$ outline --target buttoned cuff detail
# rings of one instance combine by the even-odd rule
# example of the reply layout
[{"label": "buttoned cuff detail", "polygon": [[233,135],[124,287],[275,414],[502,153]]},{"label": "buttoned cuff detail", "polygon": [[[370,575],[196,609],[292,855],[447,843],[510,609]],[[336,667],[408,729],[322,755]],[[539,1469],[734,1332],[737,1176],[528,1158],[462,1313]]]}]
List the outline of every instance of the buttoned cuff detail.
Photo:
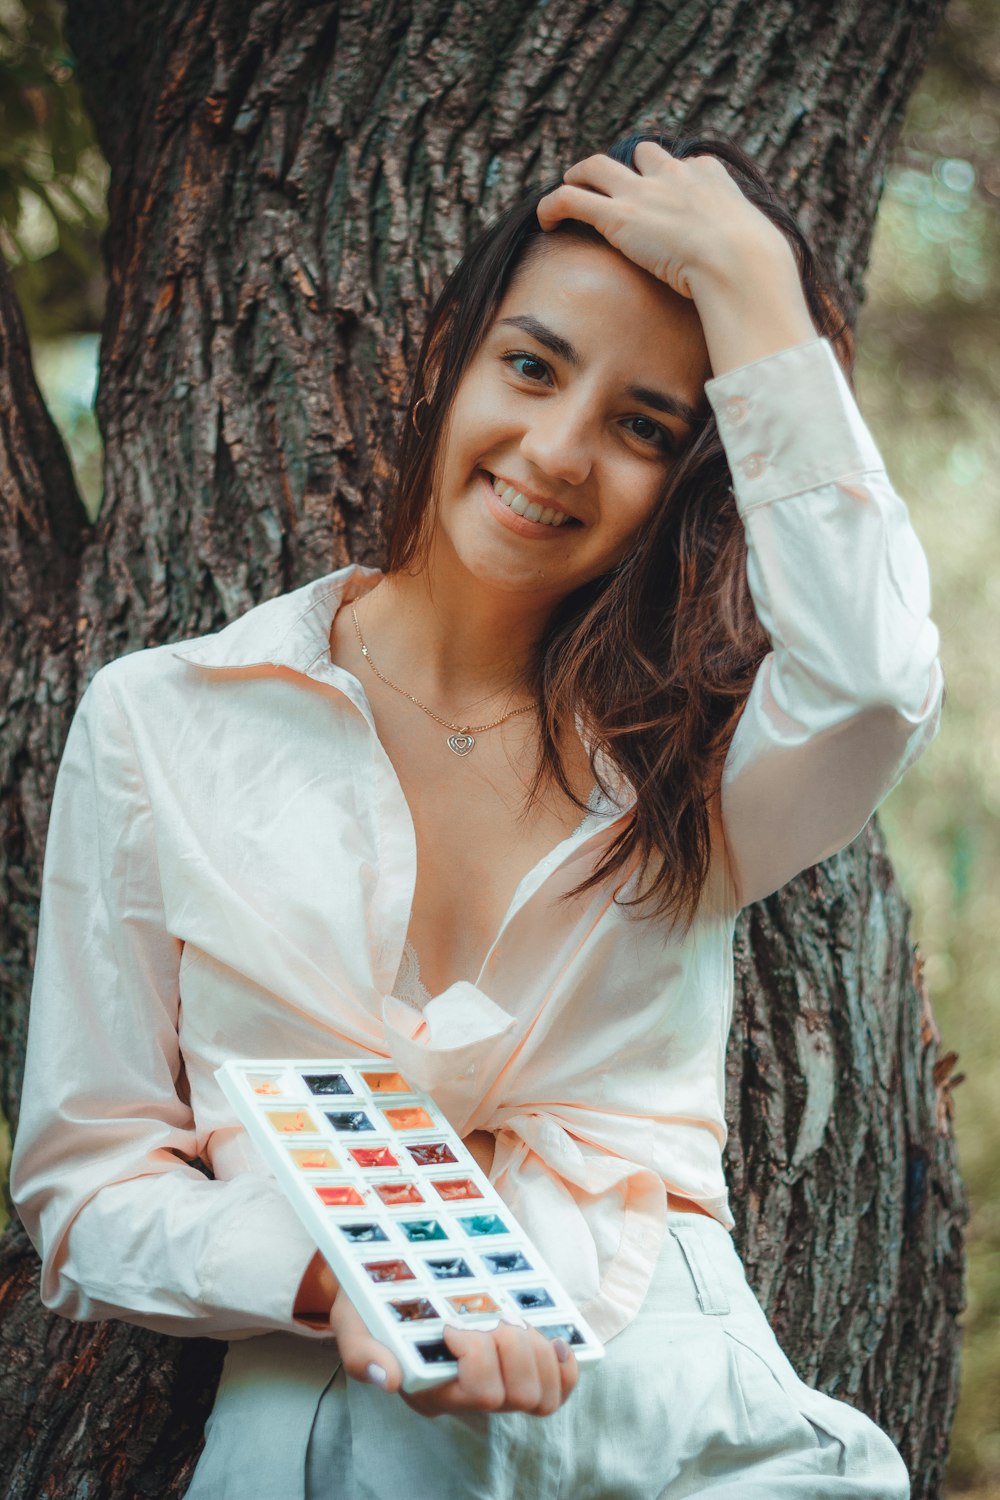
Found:
[{"label": "buttoned cuff detail", "polygon": [[756,506],[818,488],[833,481],[884,468],[882,457],[861,415],[828,339],[822,337],[768,356],[708,381],[705,390],[715,416],[732,475],[737,506],[741,516]]}]

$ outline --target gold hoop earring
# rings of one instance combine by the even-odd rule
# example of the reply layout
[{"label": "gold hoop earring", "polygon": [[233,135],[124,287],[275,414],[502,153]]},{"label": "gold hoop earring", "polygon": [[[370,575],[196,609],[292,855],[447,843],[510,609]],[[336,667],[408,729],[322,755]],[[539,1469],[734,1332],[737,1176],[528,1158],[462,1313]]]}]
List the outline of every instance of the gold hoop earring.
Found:
[{"label": "gold hoop earring", "polygon": [[411,414],[411,423],[418,436],[422,438],[424,434],[421,431],[417,423],[417,413],[421,404],[428,401],[426,396],[422,396],[415,405]]}]

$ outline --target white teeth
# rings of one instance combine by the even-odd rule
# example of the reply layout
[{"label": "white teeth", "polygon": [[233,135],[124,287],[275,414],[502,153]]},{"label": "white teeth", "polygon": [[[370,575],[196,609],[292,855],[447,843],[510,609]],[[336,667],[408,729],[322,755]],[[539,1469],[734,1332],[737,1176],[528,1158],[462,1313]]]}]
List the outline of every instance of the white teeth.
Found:
[{"label": "white teeth", "polygon": [[493,478],[492,484],[495,494],[517,514],[522,515],[527,519],[554,526],[560,526],[568,520],[567,515],[553,507],[543,507],[536,502],[529,502],[515,489],[503,481]]}]

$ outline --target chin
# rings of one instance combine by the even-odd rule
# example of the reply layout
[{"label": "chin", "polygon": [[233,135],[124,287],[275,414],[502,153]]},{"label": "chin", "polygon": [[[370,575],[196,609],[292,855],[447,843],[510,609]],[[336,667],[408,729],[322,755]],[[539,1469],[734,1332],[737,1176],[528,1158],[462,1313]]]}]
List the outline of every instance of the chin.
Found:
[{"label": "chin", "polygon": [[473,577],[480,585],[506,593],[544,595],[557,601],[582,583],[575,569],[570,577],[565,554],[557,558],[558,543],[525,541],[513,532],[508,532],[491,516],[475,493],[481,485],[481,474],[488,472],[477,468],[474,473],[472,497],[466,492],[458,499],[439,508],[433,533],[433,570],[442,577],[454,576],[456,571]]}]

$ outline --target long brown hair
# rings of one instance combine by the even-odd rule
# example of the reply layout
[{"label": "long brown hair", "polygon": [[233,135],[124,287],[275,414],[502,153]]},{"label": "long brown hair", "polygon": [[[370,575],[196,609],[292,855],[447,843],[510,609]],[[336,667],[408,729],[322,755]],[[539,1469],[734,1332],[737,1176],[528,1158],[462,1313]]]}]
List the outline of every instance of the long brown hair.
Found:
[{"label": "long brown hair", "polygon": [[[633,873],[647,889],[621,906],[650,907],[645,915],[692,922],[712,860],[709,802],[717,794],[724,757],[769,641],[757,618],[747,583],[747,548],[723,445],[706,396],[695,426],[625,557],[609,571],[568,594],[554,610],[523,683],[537,699],[541,752],[525,805],[525,814],[552,779],[583,812],[587,808],[568,785],[559,749],[560,728],[579,714],[587,732],[593,778],[605,794],[610,790],[596,763],[602,753],[634,789],[637,802],[591,874],[563,898],[578,896],[614,873]],[[401,419],[393,485],[386,511],[385,574],[420,567],[431,537],[427,518],[440,471],[452,400],[509,287],[538,244],[559,233],[608,245],[593,226],[569,219],[543,232],[534,211],[542,196],[561,184],[554,180],[514,204],[480,234],[448,279],[431,309]],[[635,134],[614,144],[605,154],[634,169],[633,153],[639,141],[653,140],[677,158],[710,153],[722,160],[746,197],[777,225],[791,244],[816,332],[828,337],[850,383],[854,354],[853,337],[832,290],[835,281],[752,159],[729,136]]]}]

